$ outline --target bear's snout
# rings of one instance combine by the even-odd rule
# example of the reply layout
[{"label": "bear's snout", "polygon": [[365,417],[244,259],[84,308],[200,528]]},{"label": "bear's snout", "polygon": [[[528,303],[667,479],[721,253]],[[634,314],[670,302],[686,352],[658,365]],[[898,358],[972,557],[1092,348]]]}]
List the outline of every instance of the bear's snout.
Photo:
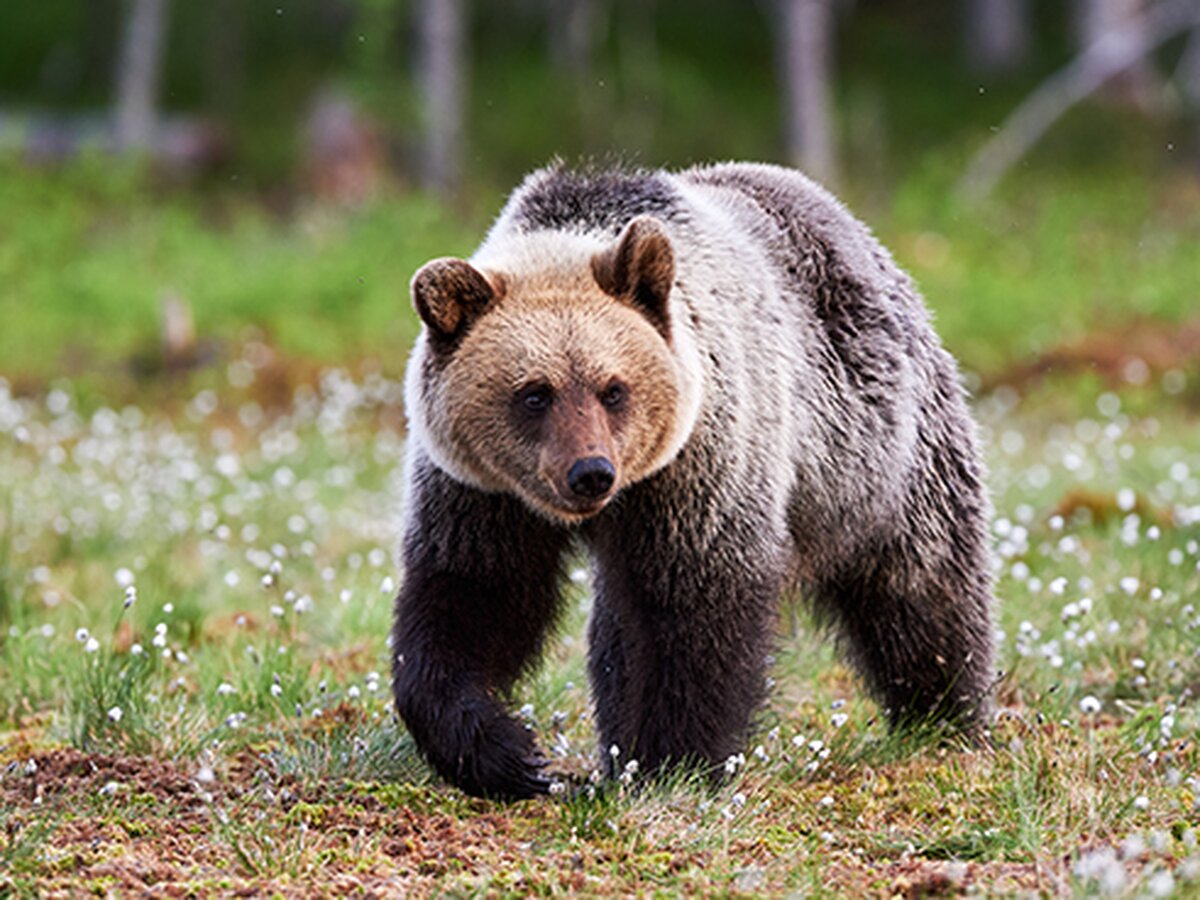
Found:
[{"label": "bear's snout", "polygon": [[592,456],[577,460],[568,471],[567,482],[569,489],[577,496],[589,499],[598,499],[606,495],[614,484],[616,472],[611,462],[606,457]]}]

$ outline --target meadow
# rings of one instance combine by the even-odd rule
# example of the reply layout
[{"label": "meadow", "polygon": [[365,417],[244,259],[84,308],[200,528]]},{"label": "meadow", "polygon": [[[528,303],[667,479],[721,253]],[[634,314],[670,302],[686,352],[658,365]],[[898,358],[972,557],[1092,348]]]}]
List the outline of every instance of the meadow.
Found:
[{"label": "meadow", "polygon": [[[1200,893],[1200,782],[1195,695],[1200,689],[1200,345],[1195,316],[1200,269],[1194,180],[1179,173],[1077,173],[1070,191],[1053,190],[1057,173],[1037,167],[985,211],[969,211],[947,201],[949,167],[930,163],[880,205],[862,196],[863,213],[923,286],[948,346],[963,360],[991,465],[997,581],[998,680],[989,742],[969,747],[935,734],[892,737],[800,600],[782,610],[771,694],[746,753],[727,762],[728,783],[713,792],[686,778],[646,785],[629,759],[617,784],[599,785],[583,658],[590,576],[583,558],[570,570],[568,614],[540,669],[511,700],[579,790],[513,806],[469,799],[434,780],[391,715],[387,643],[391,601],[402,574],[394,562],[404,445],[401,370],[415,327],[406,296],[406,277],[425,257],[468,251],[488,213],[453,216],[419,197],[396,194],[355,212],[303,206],[280,215],[229,197],[176,195],[86,162],[52,177],[7,172],[0,208],[4,327],[0,339],[0,894],[257,892],[289,896],[339,892],[511,895],[577,893],[916,895],[965,892],[1153,896]],[[202,351],[194,368],[170,371],[159,357],[158,310],[164,294],[183,296],[194,310]]]}]

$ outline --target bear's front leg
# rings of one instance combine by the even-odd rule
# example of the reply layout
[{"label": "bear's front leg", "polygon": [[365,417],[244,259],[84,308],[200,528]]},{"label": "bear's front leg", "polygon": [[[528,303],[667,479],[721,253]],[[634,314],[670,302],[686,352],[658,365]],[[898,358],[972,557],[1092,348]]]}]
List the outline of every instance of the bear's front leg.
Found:
[{"label": "bear's front leg", "polygon": [[471,794],[512,800],[546,792],[550,784],[541,771],[543,762],[529,730],[510,716],[502,699],[517,679],[535,661],[558,609],[562,554],[569,538],[566,532],[537,517],[513,498],[474,490],[457,483],[422,459],[411,468],[408,501],[412,505],[403,549],[404,581],[396,600],[393,639],[393,684],[396,708],[423,754],[439,775]]},{"label": "bear's front leg", "polygon": [[669,518],[647,511],[624,518],[618,527],[603,530],[591,543],[597,562],[596,600],[590,625],[589,663],[602,758],[613,776],[631,759],[637,759],[640,771],[655,773],[677,765],[698,765],[712,777],[720,774],[727,757],[744,749],[753,715],[765,696],[766,661],[771,649],[775,611],[783,580],[781,567],[772,564],[780,556],[770,528],[733,527],[703,547],[681,538]]}]

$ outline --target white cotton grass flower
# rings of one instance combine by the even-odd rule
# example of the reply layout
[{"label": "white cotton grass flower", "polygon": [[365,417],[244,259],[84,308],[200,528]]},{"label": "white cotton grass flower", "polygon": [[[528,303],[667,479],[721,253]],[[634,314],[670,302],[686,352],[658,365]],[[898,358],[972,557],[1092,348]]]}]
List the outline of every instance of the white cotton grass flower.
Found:
[{"label": "white cotton grass flower", "polygon": [[1087,695],[1079,701],[1079,708],[1085,714],[1094,714],[1099,712],[1103,708],[1100,700],[1093,695]]},{"label": "white cotton grass flower", "polygon": [[831,722],[834,728],[839,729],[845,725],[849,718],[848,714],[840,712],[832,714],[831,718]]},{"label": "white cotton grass flower", "polygon": [[639,765],[637,759],[629,759],[626,763],[619,778],[620,783],[626,786],[630,785],[639,769]]},{"label": "white cotton grass flower", "polygon": [[1125,889],[1127,878],[1124,867],[1115,850],[1110,847],[1103,847],[1085,854],[1074,865],[1074,875],[1085,881],[1096,881],[1101,894],[1110,896],[1119,894]]},{"label": "white cotton grass flower", "polygon": [[107,718],[114,723],[119,723],[123,716],[123,709],[119,706],[112,706],[107,712]]},{"label": "white cotton grass flower", "polygon": [[220,696],[228,696],[233,695],[236,691],[235,687],[231,684],[227,682],[221,682],[216,689],[216,693]]},{"label": "white cotton grass flower", "polygon": [[95,653],[100,649],[100,643],[95,637],[88,637],[84,645],[84,651],[90,654]]},{"label": "white cotton grass flower", "polygon": [[1160,868],[1145,881],[1145,888],[1150,897],[1166,897],[1173,894],[1176,886],[1174,876],[1168,868]]}]

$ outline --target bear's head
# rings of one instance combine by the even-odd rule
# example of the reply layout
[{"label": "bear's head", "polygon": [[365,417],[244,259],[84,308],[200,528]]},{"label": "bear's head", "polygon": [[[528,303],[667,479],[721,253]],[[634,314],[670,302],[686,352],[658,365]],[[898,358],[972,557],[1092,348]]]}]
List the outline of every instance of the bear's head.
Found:
[{"label": "bear's head", "polygon": [[435,462],[454,477],[483,489],[513,493],[534,509],[560,522],[575,523],[599,512],[622,489],[666,465],[678,453],[696,423],[700,393],[693,341],[669,314],[676,259],[663,224],[643,216],[630,222],[613,244],[605,246],[594,238],[550,232],[510,239],[520,247],[476,255],[476,264],[449,258],[427,262],[412,279],[412,300],[425,326],[410,364],[406,394],[411,427]]}]

